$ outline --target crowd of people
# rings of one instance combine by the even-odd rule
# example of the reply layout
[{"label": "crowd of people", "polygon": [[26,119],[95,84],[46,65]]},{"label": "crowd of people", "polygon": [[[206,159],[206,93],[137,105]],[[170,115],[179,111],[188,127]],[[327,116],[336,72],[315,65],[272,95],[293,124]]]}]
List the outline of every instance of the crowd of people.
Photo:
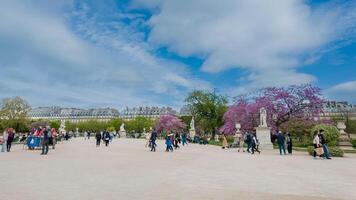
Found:
[{"label": "crowd of people", "polygon": [[[180,143],[183,147],[184,146],[188,144],[188,134],[184,132],[180,134],[178,133],[173,133],[169,131],[166,135],[165,138],[166,152],[173,152],[175,148],[175,150],[180,149]],[[146,142],[145,147],[148,148],[146,147],[150,148],[150,151],[155,152],[156,150],[157,145],[156,142],[158,135],[159,134],[155,131],[153,130],[150,132],[146,133],[145,138],[146,138]]]},{"label": "crowd of people", "polygon": [[[47,155],[51,145],[54,150],[57,141],[68,140],[75,135],[73,131],[57,133],[56,128],[44,127],[32,128],[28,134],[20,136],[19,141],[27,143],[30,138],[40,138],[40,146],[42,150],[41,155]],[[222,148],[227,149],[233,147],[238,148],[238,152],[247,152],[251,154],[261,153],[259,147],[260,143],[255,132],[237,132],[234,136],[234,142],[229,145],[226,135],[222,134]],[[180,148],[180,145],[184,146],[188,144],[188,142],[203,144],[207,144],[210,138],[202,137],[196,135],[192,140],[186,132],[176,133],[168,132],[164,138],[166,147],[165,152],[172,152]],[[314,158],[319,157],[325,159],[331,159],[329,150],[323,129],[314,132],[313,140],[314,150],[312,154]],[[278,130],[276,133],[271,135],[271,143],[277,142],[280,155],[292,155],[293,147],[293,141],[291,136],[289,133],[285,134]],[[109,146],[110,143],[118,134],[106,131],[97,132],[93,131],[84,131],[83,135],[85,140],[90,139],[91,135],[93,134],[96,140],[96,146],[99,147],[102,141],[105,146]],[[2,144],[1,152],[10,152],[12,144],[16,137],[16,131],[12,128],[7,128],[3,133],[2,139],[0,137],[0,144]],[[145,147],[150,149],[150,151],[155,152],[157,145],[156,141],[158,137],[158,133],[153,130],[145,133],[146,142]],[[34,149],[33,147],[29,146],[29,149]]]}]

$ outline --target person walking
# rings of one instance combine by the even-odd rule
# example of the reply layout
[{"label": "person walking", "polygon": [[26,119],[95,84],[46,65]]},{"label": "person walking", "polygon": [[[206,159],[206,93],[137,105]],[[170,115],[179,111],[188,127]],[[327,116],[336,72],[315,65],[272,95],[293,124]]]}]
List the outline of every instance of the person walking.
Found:
[{"label": "person walking", "polygon": [[242,151],[245,152],[245,150],[243,148],[244,142],[244,138],[241,132],[237,132],[237,136],[236,134],[237,138],[239,147],[238,152]]},{"label": "person walking", "polygon": [[7,152],[10,152],[13,140],[14,140],[15,134],[13,129],[11,128],[8,129],[7,138],[6,146],[7,148]]},{"label": "person walking", "polygon": [[50,133],[49,129],[45,128],[43,128],[42,134],[43,132],[42,140],[43,138],[42,143],[42,151],[41,155],[47,155],[49,148],[49,140],[51,137],[51,131]]},{"label": "person walking", "polygon": [[182,144],[183,146],[187,144],[187,133],[184,132],[182,135]]},{"label": "person walking", "polygon": [[8,133],[6,129],[3,133],[2,142],[2,150],[0,151],[4,152],[7,152],[7,145]]},{"label": "person walking", "polygon": [[286,154],[285,145],[286,139],[285,141],[285,137],[281,131],[279,131],[277,135],[277,140],[279,148],[280,155],[284,155],[282,154],[283,152],[285,156]]},{"label": "person walking", "polygon": [[181,147],[179,145],[180,137],[179,133],[176,133],[174,137],[174,148],[177,149]]},{"label": "person walking", "polygon": [[54,128],[51,129],[52,135],[52,149],[55,149],[55,147],[57,140],[57,130]]},{"label": "person walking", "polygon": [[319,156],[323,154],[324,153],[322,149],[320,151],[320,139],[319,135],[317,131],[314,132],[313,144],[314,146],[313,156],[315,159],[318,154]]},{"label": "person walking", "polygon": [[251,153],[252,143],[252,137],[251,133],[247,132],[245,135],[245,141],[247,144],[247,152],[250,153]]},{"label": "person walking", "polygon": [[101,138],[101,133],[99,132],[97,132],[95,136],[96,138],[96,145],[97,147],[100,146]]},{"label": "person walking", "polygon": [[86,131],[84,131],[84,138],[85,140],[88,139],[88,132]]},{"label": "person walking", "polygon": [[148,148],[146,147],[150,147],[151,143],[150,141],[151,139],[151,134],[153,133],[150,132],[145,133],[146,135],[145,134],[146,142],[145,147]]},{"label": "person walking", "polygon": [[105,144],[105,146],[108,146],[109,145],[110,137],[111,139],[110,134],[108,131],[104,131],[103,133],[103,137]]},{"label": "person walking", "polygon": [[321,130],[319,131],[319,135],[321,146],[323,147],[324,155],[323,153],[324,158],[329,159],[331,159],[329,150],[327,144],[327,140],[325,139],[324,132],[325,131]]},{"label": "person walking", "polygon": [[167,135],[165,139],[166,148],[166,152],[169,152],[170,150],[171,140],[169,136]]},{"label": "person walking", "polygon": [[223,139],[222,144],[222,149],[227,149],[228,148],[228,144],[227,139],[224,133],[222,135]]},{"label": "person walking", "polygon": [[291,156],[292,152],[292,146],[293,144],[292,139],[290,133],[288,133],[287,136],[286,140],[287,144],[287,148],[288,154],[290,154]]},{"label": "person walking", "polygon": [[151,135],[150,140],[151,151],[154,152],[156,151],[156,148],[157,144],[156,146],[157,132],[156,131],[152,131]]},{"label": "person walking", "polygon": [[252,134],[251,138],[252,136],[251,152],[252,150],[251,154],[255,154],[254,153],[256,150],[260,155],[259,147],[259,143],[256,133]]}]

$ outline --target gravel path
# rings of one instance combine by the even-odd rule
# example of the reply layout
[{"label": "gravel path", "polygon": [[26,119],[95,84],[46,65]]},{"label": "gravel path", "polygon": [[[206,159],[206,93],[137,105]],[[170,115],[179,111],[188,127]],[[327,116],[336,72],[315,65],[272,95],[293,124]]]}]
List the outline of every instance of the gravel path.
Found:
[{"label": "gravel path", "polygon": [[65,200],[124,199],[233,199],[268,200],[281,199],[285,200],[320,199],[356,199],[356,157],[336,158],[329,160],[315,160],[303,153],[298,153],[292,156],[280,156],[274,151],[264,152],[260,155],[250,155],[246,153],[238,153],[236,149],[223,150],[215,146],[190,145],[172,153],[164,153],[164,141],[159,141],[158,152],[152,153],[144,148],[145,141],[132,139],[117,139],[108,147],[102,146],[96,149],[94,139],[86,140],[79,138],[58,145],[56,150],[51,150],[47,156],[41,156],[39,151],[22,150],[22,145],[16,145],[11,153],[0,153],[0,200],[47,200],[58,199]]}]

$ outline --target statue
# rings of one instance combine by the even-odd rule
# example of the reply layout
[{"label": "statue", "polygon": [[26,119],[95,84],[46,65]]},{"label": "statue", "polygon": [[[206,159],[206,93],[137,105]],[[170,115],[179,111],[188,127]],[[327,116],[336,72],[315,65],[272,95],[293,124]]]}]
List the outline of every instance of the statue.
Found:
[{"label": "statue", "polygon": [[190,124],[189,134],[191,138],[194,138],[196,134],[195,127],[194,117],[193,116]]},{"label": "statue", "polygon": [[65,134],[66,130],[65,132],[65,120],[61,120],[60,128],[59,129],[59,133],[61,134]]},{"label": "statue", "polygon": [[126,131],[124,127],[125,125],[123,122],[121,126],[120,125],[120,130],[119,131],[120,137],[126,137]]},{"label": "statue", "polygon": [[267,127],[267,112],[265,108],[263,107],[261,108],[260,109],[260,123],[259,127]]},{"label": "statue", "polygon": [[124,127],[125,125],[123,122],[122,125],[120,127],[120,132],[126,132]]},{"label": "statue", "polygon": [[190,124],[190,129],[194,129],[195,131],[195,123],[194,118],[193,116]]},{"label": "statue", "polygon": [[241,124],[237,123],[235,125],[236,133],[239,133],[240,132]]}]

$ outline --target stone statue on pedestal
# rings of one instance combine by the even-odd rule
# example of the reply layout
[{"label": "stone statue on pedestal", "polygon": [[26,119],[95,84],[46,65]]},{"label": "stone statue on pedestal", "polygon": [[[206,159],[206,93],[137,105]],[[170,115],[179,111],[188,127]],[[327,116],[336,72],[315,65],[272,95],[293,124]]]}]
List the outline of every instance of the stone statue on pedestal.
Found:
[{"label": "stone statue on pedestal", "polygon": [[267,127],[267,112],[265,108],[263,107],[261,108],[260,109],[260,123],[259,127]]},{"label": "stone statue on pedestal", "polygon": [[263,149],[268,149],[272,150],[273,149],[273,145],[271,141],[271,129],[268,127],[267,122],[267,110],[263,107],[261,108],[260,109],[260,114],[259,119],[260,117],[260,125],[259,123],[258,127],[255,127],[256,131],[257,138],[258,138],[260,143],[260,147]]},{"label": "stone statue on pedestal", "polygon": [[346,127],[345,121],[338,121],[337,124],[337,128],[338,128],[340,132],[339,141],[338,143],[341,148],[344,149],[353,149],[351,142],[350,142],[351,140],[349,136],[345,131]]},{"label": "stone statue on pedestal", "polygon": [[190,124],[189,134],[191,138],[195,138],[194,137],[196,133],[195,128],[195,123],[194,118],[193,116]]},{"label": "stone statue on pedestal", "polygon": [[126,131],[124,127],[125,125],[123,122],[121,126],[120,125],[120,130],[119,131],[120,137],[126,137]]},{"label": "stone statue on pedestal", "polygon": [[65,128],[65,120],[61,120],[60,128],[59,129],[59,133],[61,134],[65,134],[66,133]]}]

